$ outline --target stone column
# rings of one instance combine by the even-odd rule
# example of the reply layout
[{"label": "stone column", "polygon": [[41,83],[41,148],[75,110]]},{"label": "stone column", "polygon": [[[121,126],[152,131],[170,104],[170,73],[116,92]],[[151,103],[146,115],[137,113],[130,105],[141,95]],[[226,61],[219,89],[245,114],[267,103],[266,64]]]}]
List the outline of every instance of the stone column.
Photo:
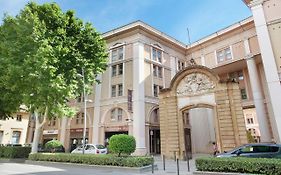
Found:
[{"label": "stone column", "polygon": [[262,93],[261,84],[258,76],[258,72],[254,58],[250,56],[251,57],[246,58],[247,60],[247,66],[249,74],[250,82],[252,90],[253,96],[253,100],[255,105],[258,122],[261,135],[261,142],[269,142],[271,141],[271,137],[269,125],[269,121],[267,119],[266,111],[264,103],[264,99]]},{"label": "stone column", "polygon": [[65,139],[66,132],[67,118],[68,117],[62,117],[61,119],[60,130],[59,128],[60,132],[59,134],[60,138],[59,136],[59,140],[64,146],[65,141],[66,137]]},{"label": "stone column", "polygon": [[[100,107],[101,91],[101,84],[97,84],[96,82],[95,88],[95,92],[94,109],[94,110],[93,126],[91,127],[93,127],[92,134],[92,142],[96,144],[97,143],[99,143],[99,130],[100,114]],[[101,80],[101,75],[98,75],[97,79],[100,80]],[[102,142],[101,144],[103,144]]]},{"label": "stone column", "polygon": [[133,136],[135,137],[136,141],[136,149],[135,154],[138,155],[145,155],[147,151],[146,149],[145,140],[145,104],[144,99],[145,101],[144,88],[144,79],[145,81],[144,72],[144,44],[140,42],[137,42],[133,44],[133,95]]},{"label": "stone column", "polygon": [[252,11],[256,29],[259,44],[261,52],[262,60],[264,68],[266,80],[266,84],[268,88],[270,102],[272,107],[272,109],[271,124],[273,131],[275,141],[280,142],[281,132],[281,108],[279,103],[281,98],[281,87],[276,64],[272,47],[269,34],[267,25],[263,9],[263,0],[255,0],[251,2],[250,6]]}]

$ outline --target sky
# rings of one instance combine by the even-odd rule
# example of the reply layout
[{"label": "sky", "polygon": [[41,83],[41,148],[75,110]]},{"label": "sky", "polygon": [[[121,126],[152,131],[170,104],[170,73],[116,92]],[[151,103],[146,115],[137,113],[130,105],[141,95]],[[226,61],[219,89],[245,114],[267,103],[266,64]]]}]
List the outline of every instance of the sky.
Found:
[{"label": "sky", "polygon": [[[77,16],[86,22],[91,22],[98,31],[102,33],[138,20],[142,21],[157,29],[186,44],[189,43],[187,27],[189,31],[191,43],[196,41],[226,27],[239,21],[251,16],[251,10],[240,0],[160,0],[58,0],[54,1],[48,0],[32,0],[40,4],[47,2],[56,2],[61,7],[63,11],[74,10]],[[0,0],[0,19],[2,20],[5,12],[6,13],[13,16],[17,15],[29,0]]]}]

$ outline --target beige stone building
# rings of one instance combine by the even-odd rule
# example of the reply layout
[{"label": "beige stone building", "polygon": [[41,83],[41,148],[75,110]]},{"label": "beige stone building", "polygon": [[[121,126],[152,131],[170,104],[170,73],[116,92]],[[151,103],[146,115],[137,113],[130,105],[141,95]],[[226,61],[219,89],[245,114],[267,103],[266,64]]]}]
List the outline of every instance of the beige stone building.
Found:
[{"label": "beige stone building", "polygon": [[0,145],[3,144],[3,145],[10,144],[23,144],[27,143],[27,132],[29,125],[29,113],[22,111],[20,111],[14,115],[13,118],[3,119],[0,120]]},{"label": "beige stone building", "polygon": [[[107,42],[109,54],[108,63],[108,69],[99,77],[101,84],[93,86],[93,93],[87,97],[87,143],[105,143],[112,134],[123,133],[132,135],[136,138],[137,154],[160,153],[170,155],[177,154],[182,157],[188,148],[191,153],[212,153],[211,143],[216,141],[221,151],[230,149],[240,144],[246,143],[246,129],[255,129],[257,139],[263,142],[280,141],[281,133],[281,109],[278,101],[281,97],[281,87],[280,83],[281,75],[281,0],[255,0],[250,3],[245,1],[254,15],[216,32],[189,45],[184,44],[141,21],[137,21],[104,33],[103,37]],[[41,142],[45,142],[51,139],[56,138],[63,142],[67,150],[71,150],[75,145],[80,144],[83,136],[84,108],[83,97],[71,102],[71,105],[79,107],[81,111],[74,118],[48,121],[42,131]],[[177,96],[178,101],[164,101],[162,97],[167,95],[167,89],[173,89],[172,78],[177,79],[178,83],[192,75],[192,72],[187,73],[190,69],[190,60],[194,60],[198,67],[191,70],[197,71],[202,70],[202,77],[206,76],[217,84],[216,89],[212,91],[213,95],[203,95],[191,97],[189,95]],[[166,116],[171,113],[180,114],[177,116],[185,116],[177,120]],[[163,139],[166,133],[178,139],[172,141]],[[186,86],[187,81],[182,81],[182,87]],[[251,117],[257,125],[252,126]],[[162,103],[165,103],[164,107],[160,108]],[[178,124],[171,125],[176,120]],[[32,131],[28,134],[31,139]],[[193,84],[192,88],[199,88]],[[159,91],[162,98],[159,100]],[[169,123],[171,126],[162,123]]]}]

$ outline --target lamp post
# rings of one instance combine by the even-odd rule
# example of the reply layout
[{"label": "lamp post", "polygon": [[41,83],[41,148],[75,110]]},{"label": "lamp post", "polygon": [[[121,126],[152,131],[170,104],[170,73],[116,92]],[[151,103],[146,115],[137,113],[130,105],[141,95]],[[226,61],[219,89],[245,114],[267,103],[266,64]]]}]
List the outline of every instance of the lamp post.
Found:
[{"label": "lamp post", "polygon": [[86,134],[86,126],[87,120],[86,122],[87,117],[86,119],[87,113],[86,114],[87,110],[86,112],[87,105],[86,107],[87,103],[87,99],[86,92],[85,83],[84,68],[82,68],[83,85],[83,89],[84,103],[84,120],[83,135],[83,154],[85,154],[85,150]]}]

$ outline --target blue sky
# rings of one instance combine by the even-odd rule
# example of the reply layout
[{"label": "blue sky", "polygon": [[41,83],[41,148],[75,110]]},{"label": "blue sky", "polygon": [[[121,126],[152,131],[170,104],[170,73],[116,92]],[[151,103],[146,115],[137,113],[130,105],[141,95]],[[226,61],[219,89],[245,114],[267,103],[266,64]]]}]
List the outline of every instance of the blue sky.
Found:
[{"label": "blue sky", "polygon": [[[54,1],[46,0],[33,0],[40,4],[46,2],[57,2],[64,11],[71,9],[75,10],[78,17],[86,21],[93,23],[97,30],[102,33],[113,29],[137,20],[141,20],[150,25],[184,43],[188,43],[187,27],[188,29],[189,27],[191,42],[193,42],[232,24],[252,15],[249,8],[240,0],[157,0],[58,0]],[[0,17],[2,21],[4,12],[10,15],[17,15],[20,11],[29,0],[0,0]]]}]

